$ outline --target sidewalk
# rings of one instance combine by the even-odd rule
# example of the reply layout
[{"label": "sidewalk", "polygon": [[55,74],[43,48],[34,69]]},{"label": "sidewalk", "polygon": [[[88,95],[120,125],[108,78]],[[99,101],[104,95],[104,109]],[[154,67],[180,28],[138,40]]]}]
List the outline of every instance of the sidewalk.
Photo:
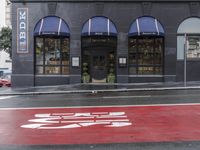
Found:
[{"label": "sidewalk", "polygon": [[144,91],[163,90],[174,90],[193,89],[200,89],[200,81],[198,82],[188,82],[186,87],[185,88],[183,82],[177,82],[157,83],[138,83],[130,84],[132,83],[126,84],[77,84],[70,85],[50,86],[40,86],[36,87],[20,88],[0,88],[0,96],[17,95],[31,95],[50,94],[60,94],[79,93],[90,93],[109,92],[119,92],[138,91]]}]

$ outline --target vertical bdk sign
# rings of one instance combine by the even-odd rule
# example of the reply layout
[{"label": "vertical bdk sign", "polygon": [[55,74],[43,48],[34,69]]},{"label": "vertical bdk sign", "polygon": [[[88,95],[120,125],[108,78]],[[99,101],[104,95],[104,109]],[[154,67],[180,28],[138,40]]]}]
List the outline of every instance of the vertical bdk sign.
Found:
[{"label": "vertical bdk sign", "polygon": [[28,53],[28,8],[18,8],[17,13],[17,53]]}]

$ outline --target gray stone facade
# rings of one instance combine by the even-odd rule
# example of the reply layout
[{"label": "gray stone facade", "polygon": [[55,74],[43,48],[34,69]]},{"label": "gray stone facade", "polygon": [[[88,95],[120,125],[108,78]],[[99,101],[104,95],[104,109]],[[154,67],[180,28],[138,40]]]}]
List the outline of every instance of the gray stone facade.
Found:
[{"label": "gray stone facade", "polygon": [[[13,44],[12,42],[13,50],[13,66],[12,83],[13,87],[26,86],[49,85],[64,84],[81,83],[81,66],[78,68],[74,68],[70,67],[70,76],[39,76],[34,74],[34,37],[33,33],[36,23],[45,16],[54,15],[58,16],[65,20],[69,26],[70,30],[70,57],[77,56],[81,58],[81,31],[84,23],[90,18],[94,16],[105,16],[112,20],[118,30],[117,53],[116,61],[118,64],[118,58],[123,56],[128,57],[128,33],[131,23],[137,18],[144,15],[156,17],[163,26],[165,31],[164,60],[164,75],[161,77],[136,77],[138,76],[130,77],[128,74],[128,67],[120,68],[116,63],[117,77],[117,83],[140,82],[156,82],[183,81],[183,61],[177,61],[177,30],[180,23],[185,19],[192,16],[200,16],[200,0],[184,0],[180,1],[178,0],[174,1],[170,0],[145,0],[145,2],[141,0],[125,0],[127,1],[119,0],[110,1],[98,0],[75,0],[71,1],[67,0],[33,0],[12,0],[13,3],[12,8],[12,14]],[[28,53],[24,54],[17,54],[17,8],[28,8],[28,39],[29,37]],[[200,61],[190,61],[188,64],[188,80],[200,80],[200,70],[199,72]]]}]

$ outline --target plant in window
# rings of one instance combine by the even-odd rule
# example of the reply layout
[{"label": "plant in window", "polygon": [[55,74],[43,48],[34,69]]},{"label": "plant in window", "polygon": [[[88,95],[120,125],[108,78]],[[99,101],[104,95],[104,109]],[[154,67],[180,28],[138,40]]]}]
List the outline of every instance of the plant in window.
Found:
[{"label": "plant in window", "polygon": [[82,79],[83,83],[89,83],[90,79],[90,75],[88,73],[88,63],[83,63],[83,74]]}]

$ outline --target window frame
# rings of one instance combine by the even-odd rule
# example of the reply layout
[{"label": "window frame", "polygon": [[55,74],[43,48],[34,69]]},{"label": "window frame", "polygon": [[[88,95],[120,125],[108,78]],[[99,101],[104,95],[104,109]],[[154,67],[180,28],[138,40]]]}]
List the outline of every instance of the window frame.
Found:
[{"label": "window frame", "polygon": [[[61,36],[60,37],[54,36],[34,36],[34,74],[37,75],[53,76],[57,75],[62,76],[69,75],[70,73],[70,39],[69,37]],[[46,52],[45,48],[46,42],[45,44],[45,39],[56,39],[60,40],[60,49],[59,53],[60,55],[60,59],[59,64],[52,65],[46,64],[45,63]],[[43,49],[42,47],[43,53],[43,61],[41,65],[38,65],[37,62],[36,46],[37,42],[37,38],[42,38],[43,44]],[[68,40],[68,49],[69,47],[68,55],[68,59],[69,63],[67,65],[63,65],[62,59],[63,57],[63,40],[66,39]],[[45,70],[46,67],[59,67],[59,73],[46,73]],[[42,67],[43,73],[37,73],[37,67]],[[64,67],[68,68],[68,74],[63,74],[63,69]]]},{"label": "window frame", "polygon": [[[164,44],[165,42],[165,38],[162,36],[132,36],[134,37],[129,37],[128,40],[128,70],[129,76],[135,75],[140,76],[148,76],[148,75],[152,76],[156,76],[160,75],[159,76],[164,74],[164,65],[165,57],[164,59],[165,48]],[[153,39],[153,64],[139,64],[138,60],[139,52],[138,45],[139,47],[138,40],[141,39],[145,39],[145,38],[149,39]],[[160,39],[161,37],[162,41],[162,49],[161,60],[161,64],[155,64],[155,59],[154,57],[156,53],[155,50],[155,43],[156,39]],[[135,65],[134,63],[130,63],[130,40],[131,40],[134,39],[136,40],[136,52],[135,52],[136,54],[135,59],[136,57]],[[153,67],[153,73],[151,74],[139,73],[139,68],[141,67]],[[157,67],[162,68],[161,73],[156,73],[156,69]],[[131,73],[130,70],[131,67],[135,68],[135,73]]]},{"label": "window frame", "polygon": [[[200,38],[200,33],[187,33],[183,34],[185,33],[177,33],[177,52],[179,49],[178,48],[179,44],[178,39],[180,37],[185,37],[185,35],[186,35],[187,39],[188,42],[188,37],[197,36],[199,36]],[[200,60],[200,57],[195,57],[197,58],[193,57],[188,57],[188,48],[187,51],[187,55],[186,53],[187,59],[187,60],[191,61]],[[178,52],[177,55],[177,60],[184,60],[184,50],[183,53],[180,57],[180,54],[178,58]]]},{"label": "window frame", "polygon": [[[184,38],[186,34],[187,37],[192,36],[200,36],[200,27],[199,29],[200,21],[200,17],[196,16],[191,16],[187,18],[186,18],[180,22],[180,24],[178,26],[176,40],[177,47],[176,45],[177,51],[177,58],[176,56],[177,61],[182,61],[184,60],[185,50],[184,46],[185,46],[184,44],[180,42],[182,37],[183,38]],[[188,51],[187,53],[187,57],[186,57],[188,61],[199,61],[200,59],[200,57],[188,57]],[[192,28],[190,27],[191,25],[192,27]],[[193,26],[194,25],[196,26]],[[191,28],[188,28],[189,27]]]}]

